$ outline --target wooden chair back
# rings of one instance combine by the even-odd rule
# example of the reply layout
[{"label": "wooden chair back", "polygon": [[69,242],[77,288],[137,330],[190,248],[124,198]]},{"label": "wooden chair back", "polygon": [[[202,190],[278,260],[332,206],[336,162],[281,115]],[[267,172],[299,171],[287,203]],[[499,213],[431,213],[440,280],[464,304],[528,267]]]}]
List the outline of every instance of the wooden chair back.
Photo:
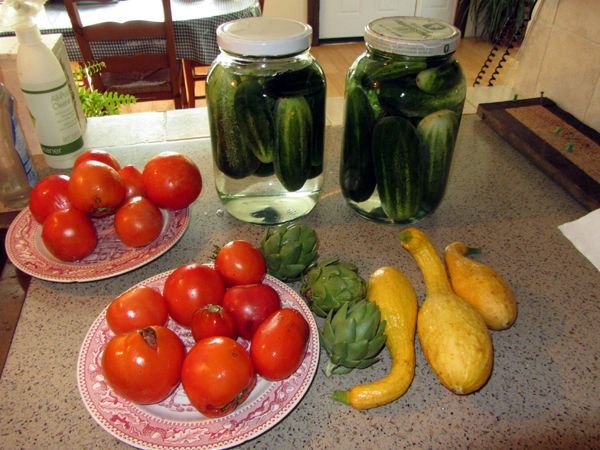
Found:
[{"label": "wooden chair back", "polygon": [[[190,107],[194,107],[196,100],[205,99],[206,97],[205,92],[203,93],[198,92],[196,88],[196,83],[201,81],[205,85],[210,65],[196,63],[193,61],[187,60],[183,60],[183,66],[186,91],[186,95]],[[264,11],[264,0],[258,0],[261,16]]]},{"label": "wooden chair back", "polygon": [[[78,0],[65,0],[64,3],[83,57],[82,63],[97,62],[104,62],[107,66],[101,73],[93,76],[93,87],[101,91],[111,91],[133,95],[140,101],[149,101],[173,99],[176,109],[186,105],[185,92],[181,65],[177,60],[170,0],[159,0],[163,8],[164,22],[158,22],[137,20],[122,23],[108,22],[84,25],[80,17]],[[136,44],[142,45],[145,40],[163,41],[158,47],[162,49],[164,44],[164,51],[157,53],[144,50],[135,50],[127,54],[105,54],[113,41],[127,41],[134,49]],[[94,51],[101,44],[103,49],[103,56],[97,56]]]}]

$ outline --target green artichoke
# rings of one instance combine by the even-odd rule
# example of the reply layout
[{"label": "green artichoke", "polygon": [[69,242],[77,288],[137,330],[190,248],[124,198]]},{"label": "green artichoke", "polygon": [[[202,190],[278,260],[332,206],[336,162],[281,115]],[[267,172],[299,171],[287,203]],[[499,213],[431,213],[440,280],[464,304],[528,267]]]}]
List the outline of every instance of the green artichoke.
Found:
[{"label": "green artichoke", "polygon": [[301,292],[309,301],[311,310],[317,315],[321,317],[326,317],[330,311],[335,311],[341,307],[344,303],[357,301],[365,298],[367,289],[367,282],[358,274],[356,266],[350,263],[346,263],[340,262],[336,259],[330,259],[313,266],[306,273],[302,281]]},{"label": "green artichoke", "polygon": [[268,273],[273,276],[283,281],[289,281],[299,279],[307,268],[316,260],[318,243],[316,233],[311,227],[297,223],[281,224],[276,227],[267,229],[260,244],[260,249],[266,261]]},{"label": "green artichoke", "polygon": [[330,311],[324,323],[323,330],[320,334],[321,342],[329,357],[325,370],[326,377],[335,374],[345,374],[350,372],[355,368],[367,368],[378,360],[377,356],[385,345],[386,338],[384,334],[385,326],[385,321],[382,322],[379,307],[374,303],[364,299],[354,303],[344,303],[340,309],[335,312]]}]

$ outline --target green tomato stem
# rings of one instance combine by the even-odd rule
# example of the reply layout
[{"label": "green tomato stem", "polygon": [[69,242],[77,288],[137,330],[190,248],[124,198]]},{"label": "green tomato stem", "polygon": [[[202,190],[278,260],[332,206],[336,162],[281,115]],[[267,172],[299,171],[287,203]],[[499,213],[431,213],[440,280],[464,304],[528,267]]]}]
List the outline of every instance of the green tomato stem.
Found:
[{"label": "green tomato stem", "polygon": [[466,255],[474,255],[481,254],[481,248],[475,247],[469,247],[468,246]]}]

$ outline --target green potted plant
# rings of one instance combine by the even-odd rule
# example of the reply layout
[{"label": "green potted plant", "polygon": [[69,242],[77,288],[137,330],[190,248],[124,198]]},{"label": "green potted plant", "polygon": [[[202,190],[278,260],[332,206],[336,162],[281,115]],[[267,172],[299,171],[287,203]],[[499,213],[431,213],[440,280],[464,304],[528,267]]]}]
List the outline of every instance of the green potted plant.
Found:
[{"label": "green potted plant", "polygon": [[504,45],[519,44],[524,36],[524,30],[537,0],[459,0],[457,11],[457,23],[463,24],[463,32],[468,20],[473,24],[475,35],[488,40],[493,43]]},{"label": "green potted plant", "polygon": [[92,79],[92,75],[99,73],[105,68],[105,62],[91,62],[79,67],[79,69],[73,72],[73,76],[78,89],[78,92],[83,112],[86,117],[90,117],[112,115],[116,115],[120,113],[120,107],[123,105],[136,103],[136,97],[131,95],[107,91],[101,92],[93,88]]}]

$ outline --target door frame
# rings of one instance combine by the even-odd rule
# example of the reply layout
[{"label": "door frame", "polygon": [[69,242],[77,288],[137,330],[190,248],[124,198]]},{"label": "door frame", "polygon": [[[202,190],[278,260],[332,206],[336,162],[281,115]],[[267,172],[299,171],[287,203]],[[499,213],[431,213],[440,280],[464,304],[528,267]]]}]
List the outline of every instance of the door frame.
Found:
[{"label": "door frame", "polygon": [[315,46],[319,45],[319,18],[320,4],[320,0],[307,0],[307,23],[311,26],[313,31],[312,36],[312,45]]}]

